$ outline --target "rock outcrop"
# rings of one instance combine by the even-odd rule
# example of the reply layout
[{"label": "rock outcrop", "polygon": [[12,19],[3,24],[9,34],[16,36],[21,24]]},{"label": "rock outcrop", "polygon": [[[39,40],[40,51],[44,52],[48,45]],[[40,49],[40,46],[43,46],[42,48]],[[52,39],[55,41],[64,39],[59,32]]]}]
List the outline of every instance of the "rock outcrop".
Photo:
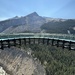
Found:
[{"label": "rock outcrop", "polygon": [[28,55],[25,51],[18,48],[11,47],[13,48],[8,49],[10,48],[3,49],[5,50],[0,50],[0,66],[4,67],[3,68],[8,74],[13,75],[45,75],[45,71],[42,65],[37,61],[33,59],[31,55]]}]

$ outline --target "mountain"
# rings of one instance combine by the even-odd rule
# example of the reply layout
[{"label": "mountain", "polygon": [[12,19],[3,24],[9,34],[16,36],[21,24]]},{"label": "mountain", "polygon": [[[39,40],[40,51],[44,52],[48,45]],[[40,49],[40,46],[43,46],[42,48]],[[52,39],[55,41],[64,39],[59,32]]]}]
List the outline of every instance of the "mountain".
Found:
[{"label": "mountain", "polygon": [[53,22],[51,21],[55,22],[66,21],[68,19],[57,18],[45,17],[44,17],[46,21],[46,23],[49,22]]},{"label": "mountain", "polygon": [[58,18],[44,17],[40,16],[35,12],[34,12],[30,14],[25,16],[20,17],[16,16],[12,18],[2,21],[0,21],[0,32],[3,33],[17,33],[32,32],[42,32],[43,31],[51,33],[68,33],[69,30],[72,34],[75,34],[75,19],[66,19]]},{"label": "mountain", "polygon": [[34,12],[26,16],[22,17],[17,17],[17,16],[13,18],[3,21],[0,21],[0,32],[6,33],[10,33],[8,32],[12,33],[21,32],[30,31],[34,32],[32,31],[36,32],[40,31],[40,26],[45,23],[45,19],[37,14],[38,13]]},{"label": "mountain", "polygon": [[68,20],[65,20],[61,21],[63,20],[58,21],[54,21],[48,22],[42,25],[41,28],[43,30],[44,30],[49,33],[56,33],[69,34],[75,34],[75,20],[71,19],[66,19]]}]

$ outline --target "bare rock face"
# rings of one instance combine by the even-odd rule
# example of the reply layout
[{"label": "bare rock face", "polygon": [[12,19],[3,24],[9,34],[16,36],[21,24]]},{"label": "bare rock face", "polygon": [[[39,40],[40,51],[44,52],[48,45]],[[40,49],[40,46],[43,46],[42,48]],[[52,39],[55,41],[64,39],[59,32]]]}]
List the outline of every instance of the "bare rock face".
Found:
[{"label": "bare rock face", "polygon": [[21,17],[17,17],[17,16],[11,19],[6,20],[2,21],[0,21],[0,32],[5,33],[19,33],[20,31],[20,33],[28,31],[33,32],[40,32],[41,28],[40,28],[42,24],[46,23],[45,22],[45,18],[44,18],[41,16],[40,16],[35,12],[32,13],[26,16]]},{"label": "bare rock face", "polygon": [[18,48],[9,48],[11,49],[6,48],[5,50],[0,50],[0,66],[4,67],[3,68],[8,74],[13,75],[45,75],[45,71],[41,64],[33,59],[31,55],[28,55],[25,51],[21,50]]}]

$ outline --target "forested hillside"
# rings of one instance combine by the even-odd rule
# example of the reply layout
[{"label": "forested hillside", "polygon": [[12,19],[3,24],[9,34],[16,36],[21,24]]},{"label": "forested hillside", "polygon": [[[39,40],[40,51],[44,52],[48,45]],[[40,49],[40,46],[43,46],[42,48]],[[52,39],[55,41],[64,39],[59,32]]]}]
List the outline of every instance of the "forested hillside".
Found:
[{"label": "forested hillside", "polygon": [[64,50],[60,48],[53,47],[45,45],[29,45],[31,46],[27,46],[31,48],[32,52],[32,55],[35,59],[36,57],[38,61],[38,58],[41,62],[41,63],[44,67],[46,71],[46,75],[75,75],[75,51],[73,51],[65,49]]},{"label": "forested hillside", "polygon": [[75,34],[75,20],[72,20],[70,19],[65,21],[61,21],[57,22],[59,21],[54,22],[54,21],[46,23],[40,27],[42,28],[40,29],[44,29],[46,32],[53,33],[62,33],[67,34],[69,30],[71,34]]}]

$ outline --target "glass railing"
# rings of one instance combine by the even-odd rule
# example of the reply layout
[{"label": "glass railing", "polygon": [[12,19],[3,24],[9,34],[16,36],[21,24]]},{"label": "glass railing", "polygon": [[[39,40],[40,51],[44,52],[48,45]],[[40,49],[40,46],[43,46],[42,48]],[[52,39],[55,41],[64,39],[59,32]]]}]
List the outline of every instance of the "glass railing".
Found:
[{"label": "glass railing", "polygon": [[41,38],[39,37],[49,38],[53,38],[62,39],[75,40],[75,35],[70,35],[72,34],[68,35],[70,34],[55,34],[43,33],[22,33],[24,34],[20,33],[16,33],[18,34],[0,34],[0,39],[15,38],[19,38],[28,37]]}]

